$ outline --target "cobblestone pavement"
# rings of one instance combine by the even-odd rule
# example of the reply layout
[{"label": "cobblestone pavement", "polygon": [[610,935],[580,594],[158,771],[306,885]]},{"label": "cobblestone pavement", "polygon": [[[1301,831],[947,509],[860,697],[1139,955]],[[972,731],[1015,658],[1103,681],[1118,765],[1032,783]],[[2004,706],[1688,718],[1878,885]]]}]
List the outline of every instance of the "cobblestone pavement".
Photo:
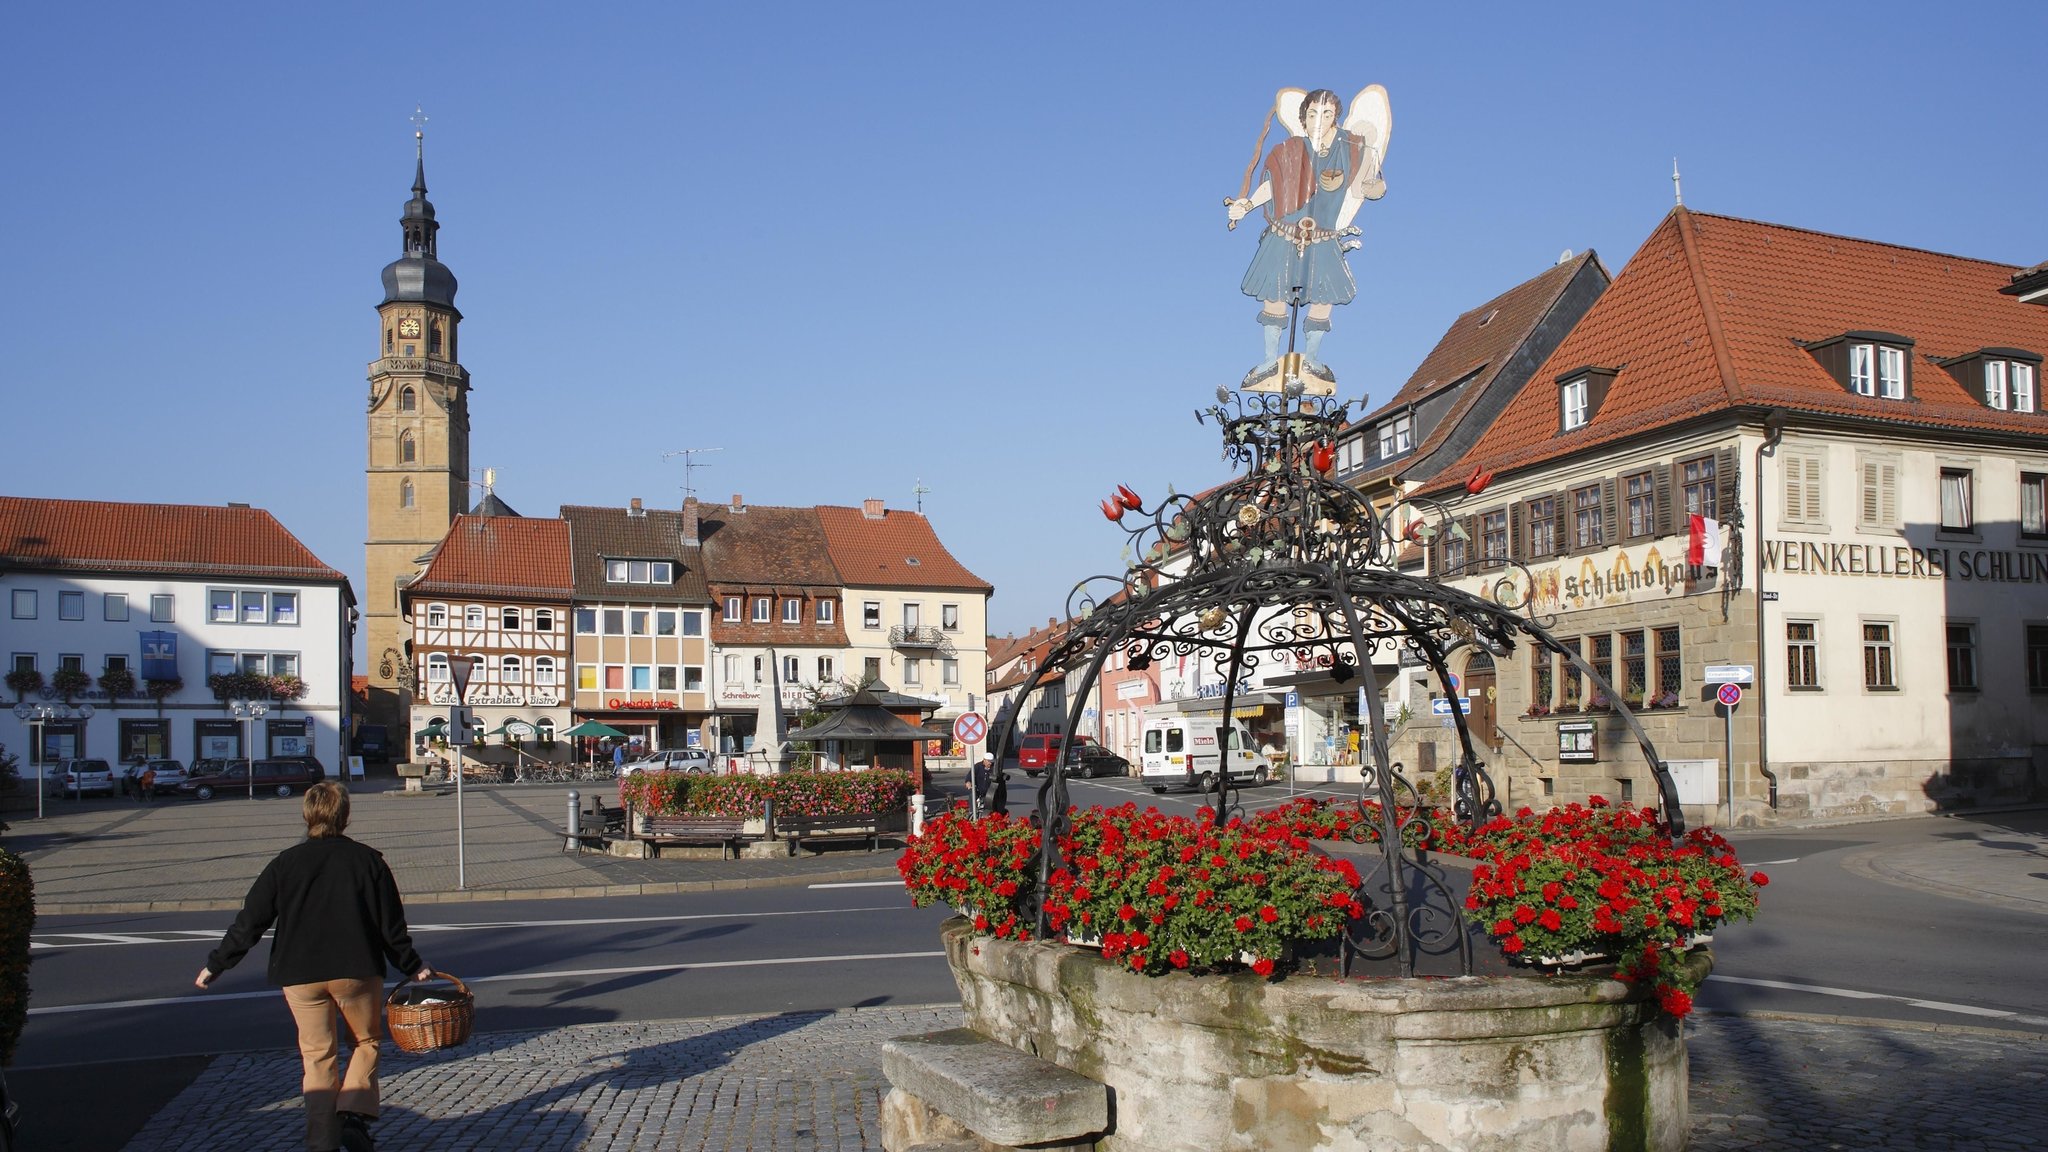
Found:
[{"label": "cobblestone pavement", "polygon": [[[893,1036],[960,1025],[960,1009],[950,1004],[493,1033],[452,1051],[414,1056],[393,1051],[384,1064],[385,1111],[375,1133],[387,1151],[514,1148],[527,1152],[638,1152],[642,1150],[848,1152],[881,1148],[877,1109],[887,1085],[880,1069],[880,1043]],[[1983,1030],[1870,1026],[1833,1021],[1701,1016],[1690,1025],[1692,1152],[1750,1149],[2040,1149],[2048,1126],[2048,1038]],[[219,1057],[127,1145],[127,1152],[211,1152],[222,1147],[290,1149],[301,1139],[297,1054],[282,1051]]]},{"label": "cobblestone pavement", "polygon": [[1977,1029],[1855,1025],[1829,1021],[1705,1016],[1689,1029],[1691,1152],[1749,1149],[1929,1149],[2036,1150],[2048,1145],[2048,1037]]},{"label": "cobblestone pavement", "polygon": [[[881,1148],[877,1110],[887,1085],[880,1068],[880,1042],[894,1036],[960,1025],[958,1006],[942,1005],[563,1028],[489,1034],[451,1051],[419,1055],[391,1052],[383,1062],[384,1113],[373,1130],[381,1150],[517,1149],[521,1152],[632,1152],[660,1150],[848,1152]],[[219,1057],[130,1141],[127,1152],[216,1152],[221,1148],[280,1149],[303,1147],[298,1058],[293,1051]]]}]

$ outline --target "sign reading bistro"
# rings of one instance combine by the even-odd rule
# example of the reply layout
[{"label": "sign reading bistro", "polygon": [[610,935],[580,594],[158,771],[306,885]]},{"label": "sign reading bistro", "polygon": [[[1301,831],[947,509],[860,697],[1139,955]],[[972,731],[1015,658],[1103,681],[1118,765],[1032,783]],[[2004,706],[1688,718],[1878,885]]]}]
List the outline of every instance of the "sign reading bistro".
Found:
[{"label": "sign reading bistro", "polygon": [[1761,565],[1765,572],[1828,575],[1855,575],[1921,579],[1993,582],[2048,583],[2048,554],[1978,549],[1923,548],[1911,546],[1765,539],[1761,546]]}]

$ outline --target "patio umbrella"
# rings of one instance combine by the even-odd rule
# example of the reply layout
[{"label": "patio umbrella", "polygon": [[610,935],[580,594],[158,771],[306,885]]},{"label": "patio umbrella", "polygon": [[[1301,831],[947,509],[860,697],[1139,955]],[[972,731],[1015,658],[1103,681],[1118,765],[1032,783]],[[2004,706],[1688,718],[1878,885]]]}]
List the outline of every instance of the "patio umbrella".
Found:
[{"label": "patio umbrella", "polygon": [[[619,730],[596,720],[584,720],[561,735],[569,738],[582,737],[607,737],[622,739],[626,734]],[[595,764],[595,753],[593,749],[591,764]]]}]

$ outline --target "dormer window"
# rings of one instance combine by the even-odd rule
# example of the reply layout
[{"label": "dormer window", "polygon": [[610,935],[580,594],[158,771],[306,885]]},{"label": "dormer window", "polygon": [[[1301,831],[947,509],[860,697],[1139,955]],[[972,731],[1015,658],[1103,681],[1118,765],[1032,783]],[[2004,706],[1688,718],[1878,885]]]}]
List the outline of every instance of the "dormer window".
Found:
[{"label": "dormer window", "polygon": [[2037,412],[2036,369],[2035,364],[2013,359],[1988,359],[1983,360],[1984,396],[1985,402],[1990,408],[2025,413]]},{"label": "dormer window", "polygon": [[1561,391],[1562,429],[1568,431],[1584,426],[1589,420],[1588,391],[1588,380],[1584,377],[1564,383]]},{"label": "dormer window", "polygon": [[1810,354],[1849,392],[1866,397],[1890,400],[1905,400],[1911,397],[1910,354],[1914,341],[1892,333],[1853,331],[1805,346]]},{"label": "dormer window", "polygon": [[1413,418],[1411,414],[1402,414],[1380,425],[1377,432],[1379,456],[1383,461],[1411,450],[1413,446]]},{"label": "dormer window", "polygon": [[1619,370],[1587,365],[1555,377],[1559,390],[1560,432],[1568,432],[1586,426],[1597,412]]}]

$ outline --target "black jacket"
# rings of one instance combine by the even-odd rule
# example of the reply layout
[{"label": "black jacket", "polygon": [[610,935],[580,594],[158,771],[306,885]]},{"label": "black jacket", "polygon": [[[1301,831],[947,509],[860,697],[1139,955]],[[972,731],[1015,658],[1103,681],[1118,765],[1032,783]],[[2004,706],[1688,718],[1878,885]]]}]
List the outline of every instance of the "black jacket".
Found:
[{"label": "black jacket", "polygon": [[379,852],[344,836],[310,838],[282,852],[267,865],[247,895],[243,908],[219,946],[209,954],[206,967],[217,975],[235,966],[274,923],[277,930],[271,946],[268,974],[273,984],[290,985],[337,979],[384,979],[387,959],[408,977],[424,966],[411,941],[399,892],[388,866]]}]

